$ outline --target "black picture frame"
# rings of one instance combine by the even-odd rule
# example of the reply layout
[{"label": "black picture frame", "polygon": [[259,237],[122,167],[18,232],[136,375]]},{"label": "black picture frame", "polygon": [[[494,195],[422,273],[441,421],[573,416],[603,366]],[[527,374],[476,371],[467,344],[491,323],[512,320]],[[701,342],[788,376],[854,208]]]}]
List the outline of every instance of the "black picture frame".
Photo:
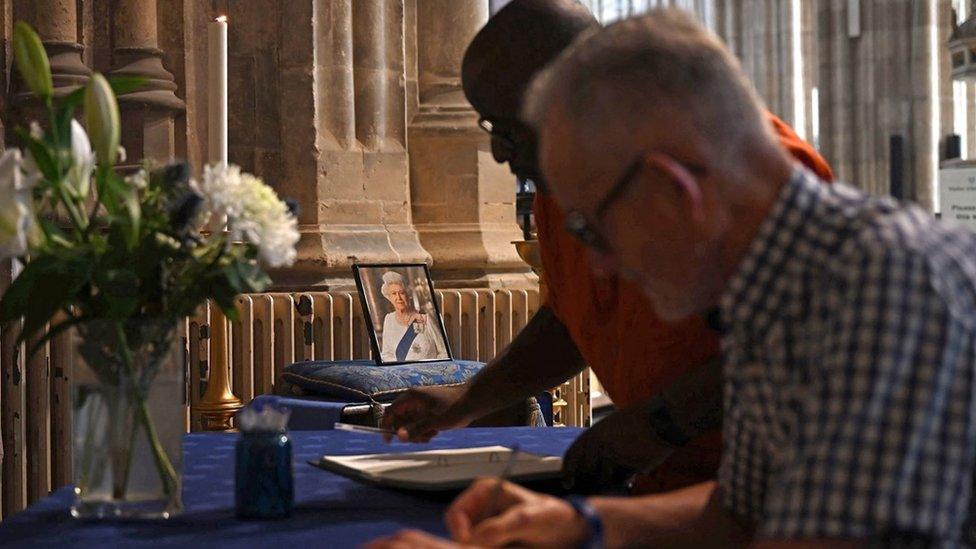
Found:
[{"label": "black picture frame", "polygon": [[[355,281],[362,305],[364,317],[369,335],[374,361],[380,366],[417,363],[453,361],[454,359],[430,273],[428,265],[424,263],[357,263],[352,266]],[[382,324],[383,320],[374,304],[378,299],[374,296],[381,295],[379,287],[375,287],[375,281],[365,275],[367,270],[394,270],[409,280],[417,278],[417,274],[411,275],[409,269],[421,269],[426,282],[426,287],[434,314],[436,322],[436,327],[439,331],[447,357],[443,357],[398,361],[383,360],[381,336],[377,332],[377,326]]]}]

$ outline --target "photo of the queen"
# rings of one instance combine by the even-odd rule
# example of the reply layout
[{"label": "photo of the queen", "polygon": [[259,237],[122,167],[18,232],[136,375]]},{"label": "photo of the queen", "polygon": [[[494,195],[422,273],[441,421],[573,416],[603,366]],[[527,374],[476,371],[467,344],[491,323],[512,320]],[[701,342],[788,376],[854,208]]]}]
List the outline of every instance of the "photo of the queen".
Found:
[{"label": "photo of the queen", "polygon": [[433,296],[433,292],[426,266],[420,265],[356,266],[357,278],[380,364],[451,359],[437,308]]}]

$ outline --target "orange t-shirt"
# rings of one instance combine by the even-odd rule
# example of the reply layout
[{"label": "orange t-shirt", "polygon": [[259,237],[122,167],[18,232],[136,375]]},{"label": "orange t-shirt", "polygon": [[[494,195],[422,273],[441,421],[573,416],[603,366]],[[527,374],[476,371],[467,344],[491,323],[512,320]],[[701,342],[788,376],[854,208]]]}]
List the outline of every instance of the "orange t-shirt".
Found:
[{"label": "orange t-shirt", "polygon": [[[534,207],[542,260],[548,289],[547,304],[566,326],[586,362],[595,373],[617,407],[624,408],[644,401],[656,394],[687,372],[717,356],[719,352],[719,336],[698,316],[676,323],[666,323],[653,314],[653,308],[638,288],[629,282],[612,277],[597,277],[587,266],[587,251],[585,246],[564,230],[564,216],[550,196],[537,192]],[[682,453],[680,464],[681,471],[675,470],[674,475],[694,481],[713,477],[720,450],[720,437],[715,434],[692,442]],[[808,144],[799,138],[787,124],[770,114],[770,120],[784,147],[796,158],[826,180],[831,180],[833,175],[826,161]],[[676,483],[665,482],[661,489],[670,488]],[[660,470],[662,474],[669,469],[666,463]]]}]

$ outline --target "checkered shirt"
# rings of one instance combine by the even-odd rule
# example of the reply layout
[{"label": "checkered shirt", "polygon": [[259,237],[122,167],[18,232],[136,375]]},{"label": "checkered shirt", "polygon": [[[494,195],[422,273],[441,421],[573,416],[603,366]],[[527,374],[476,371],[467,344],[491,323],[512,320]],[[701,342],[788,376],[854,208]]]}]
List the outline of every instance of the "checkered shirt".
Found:
[{"label": "checkered shirt", "polygon": [[898,204],[889,198],[872,198],[844,184],[824,185],[812,173],[798,167],[760,228],[721,300],[724,327],[725,391],[724,453],[719,478],[726,508],[759,524],[759,536],[775,538],[865,538],[884,545],[899,539],[951,547],[963,543],[976,462],[976,235],[962,227],[939,223],[923,210]]}]

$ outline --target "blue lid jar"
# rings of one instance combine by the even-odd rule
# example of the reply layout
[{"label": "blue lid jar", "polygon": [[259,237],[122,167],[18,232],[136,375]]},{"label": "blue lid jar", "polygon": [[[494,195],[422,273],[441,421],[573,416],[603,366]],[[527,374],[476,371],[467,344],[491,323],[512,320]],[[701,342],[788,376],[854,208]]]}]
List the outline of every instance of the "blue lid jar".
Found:
[{"label": "blue lid jar", "polygon": [[271,519],[287,517],[291,515],[294,503],[292,459],[292,443],[285,431],[253,431],[242,433],[236,445],[235,486],[236,515],[241,519]]}]

